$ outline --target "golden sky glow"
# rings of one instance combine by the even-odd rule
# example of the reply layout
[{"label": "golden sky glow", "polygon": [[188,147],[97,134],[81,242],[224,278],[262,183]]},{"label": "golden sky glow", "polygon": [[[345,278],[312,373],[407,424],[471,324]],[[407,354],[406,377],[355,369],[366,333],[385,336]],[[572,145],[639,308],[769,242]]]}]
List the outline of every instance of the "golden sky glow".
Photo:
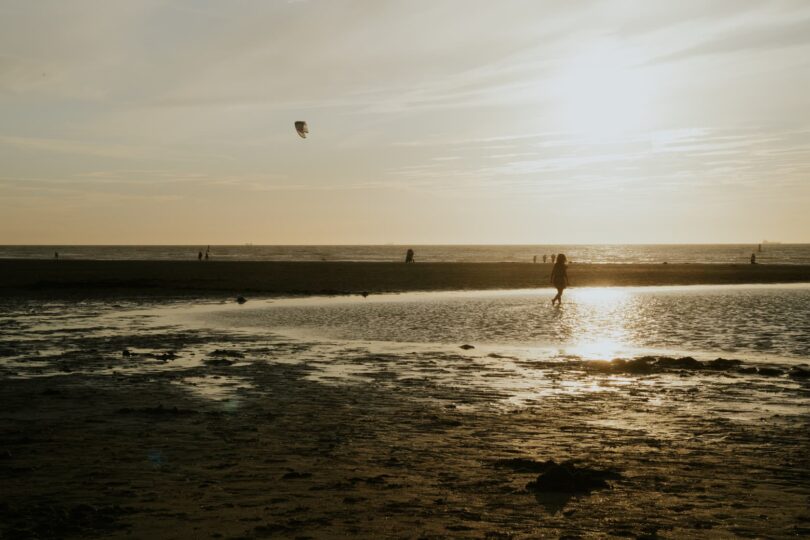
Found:
[{"label": "golden sky glow", "polygon": [[[810,6],[809,2],[699,1],[362,1],[52,1],[6,0],[0,3],[0,243],[286,244],[309,243],[608,243],[810,241]],[[309,122],[309,138],[300,140],[292,125],[297,119]]]}]

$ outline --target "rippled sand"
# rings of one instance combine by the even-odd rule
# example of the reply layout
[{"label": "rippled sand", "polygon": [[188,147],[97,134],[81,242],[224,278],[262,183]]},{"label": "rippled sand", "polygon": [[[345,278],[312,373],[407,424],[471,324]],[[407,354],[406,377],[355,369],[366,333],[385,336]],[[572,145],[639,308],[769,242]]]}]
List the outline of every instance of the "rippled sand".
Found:
[{"label": "rippled sand", "polygon": [[[395,327],[414,332],[407,297],[398,306],[348,303],[251,309],[252,299],[239,311],[229,305],[22,302],[2,304],[0,346],[0,480],[0,531],[10,537],[268,537],[445,537],[498,538],[640,536],[720,538],[738,536],[794,537],[810,534],[810,456],[810,389],[806,378],[790,376],[802,358],[787,355],[785,363],[748,362],[723,370],[671,368],[635,372],[574,354],[551,354],[545,347],[522,347],[514,342],[528,309],[519,297],[440,300],[422,307],[431,317],[419,335],[432,338],[419,343],[375,339],[396,337]],[[575,462],[579,467],[617,471],[606,488],[587,493],[533,493],[525,487],[539,475],[527,469],[548,460]],[[475,303],[510,331],[497,339],[462,350],[463,336],[437,328],[460,328],[452,302]],[[267,326],[244,325],[241,317],[271,311],[288,322],[298,316],[305,337],[292,337]],[[574,325],[604,318],[583,303],[564,307]],[[657,314],[650,299],[625,300]],[[750,298],[762,310],[762,298]]]}]

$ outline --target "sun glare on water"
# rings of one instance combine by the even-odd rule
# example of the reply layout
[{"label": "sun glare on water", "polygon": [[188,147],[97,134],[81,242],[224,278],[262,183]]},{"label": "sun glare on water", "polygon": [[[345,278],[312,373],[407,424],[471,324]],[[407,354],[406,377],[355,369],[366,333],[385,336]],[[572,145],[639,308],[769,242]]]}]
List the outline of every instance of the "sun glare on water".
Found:
[{"label": "sun glare on water", "polygon": [[575,291],[573,295],[580,306],[589,314],[579,322],[579,328],[577,334],[581,337],[567,350],[571,353],[584,358],[607,360],[620,356],[626,352],[628,348],[627,332],[622,315],[625,306],[631,295],[626,290],[618,288],[583,288]]}]

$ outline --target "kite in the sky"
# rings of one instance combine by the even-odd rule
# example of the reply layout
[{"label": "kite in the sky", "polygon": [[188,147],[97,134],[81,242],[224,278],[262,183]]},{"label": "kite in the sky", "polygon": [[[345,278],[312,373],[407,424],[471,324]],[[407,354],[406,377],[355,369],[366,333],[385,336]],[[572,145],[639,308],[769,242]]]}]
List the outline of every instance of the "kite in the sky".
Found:
[{"label": "kite in the sky", "polygon": [[307,124],[305,121],[295,121],[295,128],[298,134],[302,138],[306,138],[309,132]]}]

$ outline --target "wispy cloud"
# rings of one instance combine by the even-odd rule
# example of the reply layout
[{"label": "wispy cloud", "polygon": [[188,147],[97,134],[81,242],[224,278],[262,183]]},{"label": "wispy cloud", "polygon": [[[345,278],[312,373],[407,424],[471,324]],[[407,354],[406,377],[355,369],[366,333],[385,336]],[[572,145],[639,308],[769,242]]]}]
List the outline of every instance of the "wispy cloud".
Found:
[{"label": "wispy cloud", "polygon": [[810,9],[800,9],[798,13],[790,13],[775,19],[766,14],[755,12],[731,25],[720,29],[705,39],[673,52],[654,58],[651,63],[656,63],[680,60],[692,57],[705,55],[736,54],[796,47],[810,47]]},{"label": "wispy cloud", "polygon": [[[441,224],[446,210],[430,204],[434,197],[475,199],[470,211],[497,200],[500,223],[514,219],[514,205],[555,196],[572,208],[589,197],[608,200],[631,215],[623,200],[638,201],[636,219],[650,206],[678,199],[684,209],[710,199],[733,210],[760,196],[758,205],[810,229],[806,212],[768,205],[767,191],[778,185],[781,198],[810,203],[810,121],[806,116],[810,42],[810,6],[801,0],[745,4],[735,0],[665,2],[613,2],[442,0],[427,2],[271,2],[248,0],[232,3],[145,0],[137,2],[7,0],[0,5],[0,232],[18,197],[32,198],[32,213],[61,204],[130,205],[147,213],[153,202],[179,210],[186,202],[247,208],[264,193],[289,219],[289,230],[308,229],[321,213],[407,229],[411,205],[426,213],[421,223]],[[292,127],[296,119],[310,122],[310,138],[299,140]],[[189,205],[190,231],[207,225]],[[103,230],[104,211],[87,219]],[[523,220],[546,219],[527,212]]]}]

